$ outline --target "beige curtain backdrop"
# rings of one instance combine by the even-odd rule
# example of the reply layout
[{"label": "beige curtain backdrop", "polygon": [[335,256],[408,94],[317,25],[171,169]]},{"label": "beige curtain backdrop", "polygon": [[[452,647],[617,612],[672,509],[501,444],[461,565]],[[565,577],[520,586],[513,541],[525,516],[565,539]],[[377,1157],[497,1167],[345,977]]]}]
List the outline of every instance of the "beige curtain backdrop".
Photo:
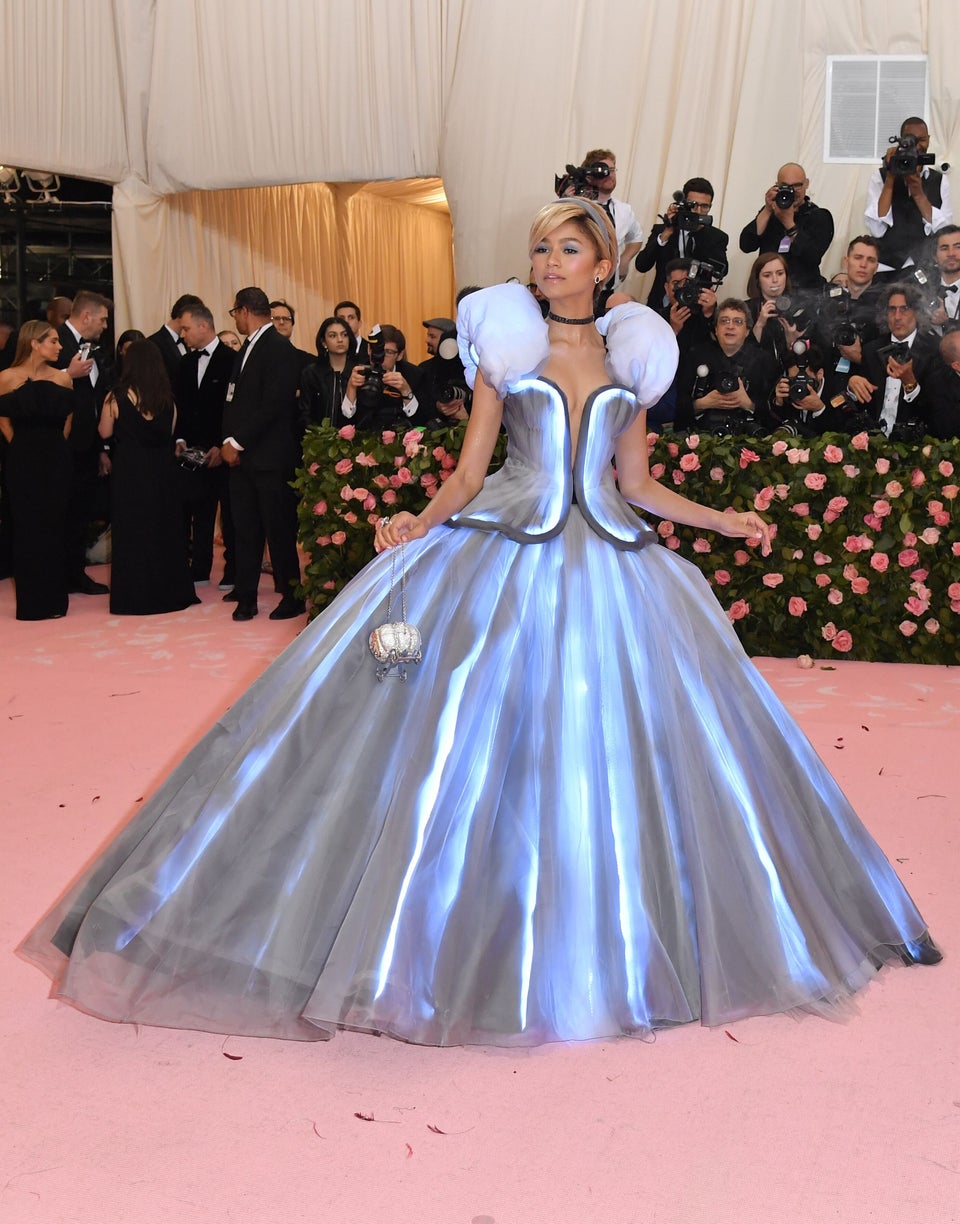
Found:
[{"label": "beige curtain backdrop", "polygon": [[[119,325],[159,321],[172,296],[189,287],[224,307],[237,284],[260,280],[299,307],[298,342],[306,349],[317,320],[341,292],[360,301],[369,320],[388,315],[411,335],[426,314],[449,311],[454,278],[439,251],[442,208],[379,190],[384,181],[443,178],[456,240],[456,281],[486,282],[526,273],[526,233],[532,212],[550,196],[554,173],[596,144],[613,148],[621,169],[618,195],[633,205],[646,231],[686,176],[705,174],[716,186],[715,216],[733,240],[756,211],[781,162],[799,159],[809,174],[813,199],[833,212],[838,236],[823,265],[835,271],[848,238],[860,231],[869,167],[823,163],[824,58],[829,54],[927,54],[930,73],[930,125],[937,159],[952,162],[960,144],[960,104],[953,67],[960,61],[960,21],[955,0],[525,0],[274,0],[4,0],[0,8],[0,162],[102,178],[115,183],[115,249]],[[742,292],[750,258],[735,254],[726,288]]]}]

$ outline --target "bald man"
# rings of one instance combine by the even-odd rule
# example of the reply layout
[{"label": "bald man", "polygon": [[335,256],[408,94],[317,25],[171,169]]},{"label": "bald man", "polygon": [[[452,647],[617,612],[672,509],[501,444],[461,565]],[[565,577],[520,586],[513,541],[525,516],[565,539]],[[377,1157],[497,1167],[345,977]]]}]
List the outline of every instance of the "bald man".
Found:
[{"label": "bald man", "polygon": [[754,219],[743,228],[738,242],[743,253],[780,252],[788,263],[792,287],[797,288],[819,288],[824,282],[820,269],[820,263],[834,236],[834,222],[830,212],[813,204],[807,197],[809,181],[802,166],[796,163],[787,163],[779,169],[776,183],[766,190],[763,205]]}]

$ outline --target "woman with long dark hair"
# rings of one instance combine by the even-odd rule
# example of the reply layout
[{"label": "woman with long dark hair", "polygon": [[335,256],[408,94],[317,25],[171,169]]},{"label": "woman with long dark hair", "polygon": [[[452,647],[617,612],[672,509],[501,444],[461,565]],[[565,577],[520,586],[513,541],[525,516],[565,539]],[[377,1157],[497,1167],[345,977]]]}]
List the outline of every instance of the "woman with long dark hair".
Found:
[{"label": "woman with long dark hair", "polygon": [[21,327],[13,364],[0,373],[0,432],[6,440],[3,473],[11,514],[13,572],[16,589],[16,617],[20,620],[38,620],[63,616],[69,608],[65,533],[72,472],[68,440],[72,421],[73,384],[66,372],[53,368],[62,347],[55,328],[45,321],[29,321]]},{"label": "woman with long dark hair", "polygon": [[175,446],[176,409],[169,380],[159,349],[148,340],[133,341],[125,350],[120,378],[104,402],[99,427],[100,436],[112,439],[111,501],[112,555],[110,611],[115,614],[144,615],[178,610],[199,602],[191,578],[179,496],[177,492]]},{"label": "woman with long dark hair", "polygon": [[300,410],[303,428],[329,421],[337,428],[347,423],[341,408],[350,374],[358,360],[352,336],[346,323],[335,315],[324,319],[316,335],[317,361],[304,369],[300,385]]},{"label": "woman with long dark hair", "polygon": [[782,369],[794,363],[791,352],[792,346],[803,334],[803,330],[784,313],[782,307],[789,301],[792,288],[788,266],[784,257],[776,252],[766,252],[756,258],[749,273],[747,287],[747,303],[750,308],[753,338],[775,358]]}]

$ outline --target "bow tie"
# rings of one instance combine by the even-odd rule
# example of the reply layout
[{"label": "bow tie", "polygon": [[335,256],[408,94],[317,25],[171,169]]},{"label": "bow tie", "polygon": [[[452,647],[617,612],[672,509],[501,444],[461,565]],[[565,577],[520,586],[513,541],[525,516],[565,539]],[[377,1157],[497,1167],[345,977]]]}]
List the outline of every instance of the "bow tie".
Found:
[{"label": "bow tie", "polygon": [[950,285],[942,285],[941,287],[945,293],[956,293],[960,287],[956,284],[952,284]]},{"label": "bow tie", "polygon": [[210,357],[212,352],[206,348],[203,349],[199,350],[198,356],[203,357],[203,356]]}]

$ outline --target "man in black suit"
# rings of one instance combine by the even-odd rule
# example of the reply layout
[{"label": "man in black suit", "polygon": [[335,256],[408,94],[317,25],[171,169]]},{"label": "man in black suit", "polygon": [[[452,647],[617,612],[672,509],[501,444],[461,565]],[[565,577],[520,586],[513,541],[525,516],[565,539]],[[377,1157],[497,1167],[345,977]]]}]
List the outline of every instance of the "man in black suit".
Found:
[{"label": "man in black suit", "polygon": [[91,579],[85,572],[88,525],[95,516],[98,477],[109,474],[109,455],[98,434],[100,411],[110,384],[109,368],[97,343],[107,325],[111,301],[98,293],[81,289],[75,296],[69,318],[57,329],[62,348],[56,366],[67,371],[73,381],[74,393],[72,426],[69,440],[73,461],[73,483],[68,517],[67,562],[70,593],[107,594],[108,587]]},{"label": "man in black suit", "polygon": [[194,294],[184,294],[177,299],[171,308],[169,321],[147,338],[159,348],[172,386],[174,383],[179,365],[186,352],[186,347],[180,333],[180,320],[185,310],[191,307],[203,305],[202,300]]},{"label": "man in black suit", "polygon": [[192,575],[195,582],[202,583],[209,581],[213,558],[213,542],[217,509],[219,504],[224,545],[224,585],[233,584],[234,542],[228,490],[228,469],[221,459],[220,443],[223,438],[223,418],[225,401],[237,354],[218,339],[212,313],[206,306],[197,305],[184,310],[179,319],[182,337],[189,350],[178,367],[174,388],[178,414],[177,435],[177,454],[187,453],[187,459],[181,458],[182,475],[180,483],[183,496],[185,529],[190,545]]},{"label": "man in black suit", "polygon": [[940,439],[960,438],[960,330],[951,330],[944,335],[939,346],[941,361],[929,374],[927,382],[927,423],[930,434]]},{"label": "man in black suit", "polygon": [[938,337],[926,329],[927,313],[919,287],[912,283],[892,283],[884,290],[880,302],[881,315],[886,319],[887,333],[863,346],[862,373],[849,378],[848,392],[864,405],[886,435],[911,442],[923,435],[918,426],[925,425],[928,407],[924,384],[929,373],[939,364]]},{"label": "man in black suit", "polygon": [[264,544],[268,542],[276,586],[285,593],[269,617],[284,620],[304,613],[306,604],[293,593],[301,578],[297,548],[297,498],[290,485],[301,456],[297,401],[299,365],[292,346],[271,325],[269,299],[259,287],[246,287],[237,292],[231,314],[238,332],[246,338],[235,364],[224,412],[221,458],[230,466],[230,494],[236,541],[235,621],[247,621],[258,615],[257,594]]},{"label": "man in black suit", "polygon": [[661,313],[668,304],[664,290],[667,277],[667,265],[680,258],[688,260],[707,260],[718,266],[718,282],[725,277],[728,266],[727,259],[728,235],[717,227],[703,223],[703,217],[708,221],[715,193],[712,184],[704,178],[694,177],[684,183],[680,200],[674,200],[668,207],[662,224],[655,225],[645,246],[636,256],[635,267],[640,273],[655,269],[654,281],[647,298],[647,305]]},{"label": "man in black suit", "polygon": [[767,189],[763,205],[755,217],[741,231],[739,243],[741,252],[778,252],[785,257],[794,289],[822,287],[823,281],[820,269],[821,261],[834,236],[834,224],[831,212],[814,204],[807,196],[809,181],[802,166],[796,163],[787,163],[779,169],[776,183]]},{"label": "man in black suit", "polygon": [[290,341],[299,365],[300,375],[307,366],[317,361],[317,353],[312,354],[300,349],[294,344],[293,335],[296,318],[295,310],[289,303],[282,299],[278,299],[270,302],[271,321],[276,331],[282,336]]}]

